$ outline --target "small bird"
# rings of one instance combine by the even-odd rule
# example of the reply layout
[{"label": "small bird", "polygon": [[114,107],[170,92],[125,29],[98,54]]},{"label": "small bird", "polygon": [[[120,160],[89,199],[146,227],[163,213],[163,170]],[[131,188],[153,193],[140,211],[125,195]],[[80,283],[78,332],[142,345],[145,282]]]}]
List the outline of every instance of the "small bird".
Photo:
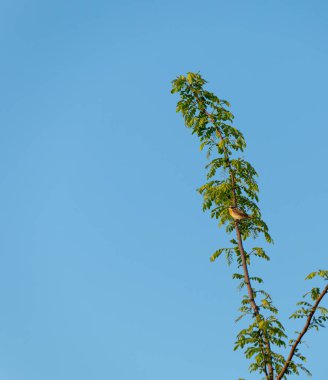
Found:
[{"label": "small bird", "polygon": [[229,209],[229,213],[232,217],[233,219],[238,220],[247,219],[251,218],[250,216],[243,211],[238,208],[234,206],[232,206],[227,209]]}]

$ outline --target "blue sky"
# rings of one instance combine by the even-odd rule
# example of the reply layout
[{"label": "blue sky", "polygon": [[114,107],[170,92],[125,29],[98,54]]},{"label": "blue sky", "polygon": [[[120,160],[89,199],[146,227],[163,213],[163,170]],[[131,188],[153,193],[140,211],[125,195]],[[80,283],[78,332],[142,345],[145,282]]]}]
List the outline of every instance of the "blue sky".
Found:
[{"label": "blue sky", "polygon": [[[170,95],[170,81],[180,74],[199,70],[209,82],[209,88],[232,103],[236,126],[243,131],[248,142],[246,156],[258,170],[263,214],[276,243],[267,249],[273,259],[270,264],[253,266],[251,271],[264,277],[284,320],[294,309],[294,304],[310,285],[302,281],[306,274],[327,265],[325,241],[327,234],[327,128],[328,6],[325,1],[145,1],[72,0],[68,1],[2,0],[0,4],[1,83],[0,148],[1,237],[0,242],[0,378],[8,380],[87,380],[91,379],[140,380],[258,379],[247,375],[248,364],[241,353],[232,351],[235,334],[242,327],[234,324],[240,297],[231,278],[232,270],[222,261],[211,264],[208,257],[226,242],[226,236],[201,209],[201,198],[194,190],[204,182],[205,157],[199,152],[197,140],[184,128],[182,120],[175,112],[176,97]],[[314,380],[325,380],[327,330],[308,335],[305,352]],[[289,332],[297,328],[286,322]]]}]

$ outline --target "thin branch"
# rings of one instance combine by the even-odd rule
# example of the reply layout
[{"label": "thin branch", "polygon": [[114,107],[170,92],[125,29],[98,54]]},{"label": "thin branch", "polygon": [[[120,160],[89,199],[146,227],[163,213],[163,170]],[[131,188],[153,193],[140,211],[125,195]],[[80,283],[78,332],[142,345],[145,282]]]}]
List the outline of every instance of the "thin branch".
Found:
[{"label": "thin branch", "polygon": [[[254,298],[254,293],[249,276],[248,267],[247,265],[245,252],[243,246],[242,240],[237,219],[235,222],[235,226],[238,243],[239,250],[241,255],[243,269],[244,273],[245,283],[247,287],[250,303],[253,310],[256,318],[259,323],[260,320],[259,309]],[[267,337],[264,334],[264,341],[267,349],[267,353],[268,357],[267,364],[269,375],[268,379],[273,380],[273,373],[271,347],[270,343]]]},{"label": "thin branch", "polygon": [[[245,282],[247,289],[250,303],[257,321],[260,321],[259,307],[257,305],[254,297],[254,293],[253,289],[249,275],[245,252],[239,228],[238,221],[235,221],[235,227],[238,243],[238,245],[242,261]],[[274,374],[272,364],[272,353],[269,339],[264,335],[263,338],[266,346],[268,359],[265,360],[264,373],[269,373],[268,380],[273,380]],[[235,187],[235,179],[233,171],[227,151],[224,145],[224,155],[228,166],[232,189],[233,199],[234,206],[237,207],[237,199]],[[206,110],[206,106],[204,106],[199,98],[195,92],[194,95],[200,107],[210,120],[215,127],[218,136],[222,141],[224,138],[219,128],[215,125],[215,121],[210,113]]]},{"label": "thin branch", "polygon": [[313,306],[311,311],[306,321],[305,325],[303,329],[299,334],[297,338],[291,348],[291,350],[287,359],[284,366],[278,376],[276,380],[281,380],[286,372],[292,360],[298,345],[299,345],[303,337],[306,333],[310,327],[311,321],[321,301],[328,292],[328,284],[321,293],[317,300]]}]

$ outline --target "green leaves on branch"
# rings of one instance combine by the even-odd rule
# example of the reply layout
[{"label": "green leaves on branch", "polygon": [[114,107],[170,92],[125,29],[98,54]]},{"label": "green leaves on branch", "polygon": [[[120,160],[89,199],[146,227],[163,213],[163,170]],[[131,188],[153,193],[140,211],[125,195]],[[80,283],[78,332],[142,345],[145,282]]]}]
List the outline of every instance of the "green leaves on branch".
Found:
[{"label": "green leaves on branch", "polygon": [[[201,148],[215,145],[219,153],[223,154],[223,148],[243,151],[246,146],[243,134],[231,125],[234,115],[227,109],[231,106],[228,101],[220,99],[212,93],[202,88],[207,82],[197,73],[188,73],[187,77],[183,76],[176,78],[172,83],[172,88],[171,93],[179,93],[180,99],[177,105],[176,111],[182,113],[187,127],[192,129],[192,133],[198,135],[202,143]],[[230,137],[225,141],[220,141],[220,133]]]},{"label": "green leaves on branch", "polygon": [[226,258],[228,265],[232,265],[231,264],[233,260],[233,252],[234,252],[236,248],[235,247],[233,248],[221,248],[214,252],[210,258],[210,261],[214,261],[223,253],[225,253],[226,257]]},{"label": "green leaves on branch", "polygon": [[[242,239],[255,238],[262,234],[268,242],[272,242],[267,225],[262,219],[258,204],[258,198],[257,172],[251,164],[238,154],[244,151],[246,144],[243,134],[236,128],[232,124],[234,117],[229,109],[230,105],[227,101],[219,98],[204,88],[206,82],[200,74],[188,73],[187,76],[181,76],[172,81],[172,92],[180,95],[176,111],[182,114],[186,125],[200,140],[200,150],[206,149],[208,158],[213,157],[206,167],[207,171],[207,182],[197,190],[203,197],[203,210],[210,212],[211,217],[218,220],[219,226],[225,226],[226,232],[231,234],[235,229],[235,222],[229,214],[229,207],[235,205],[252,217],[249,219],[245,219],[239,223],[239,230]],[[256,357],[255,361],[252,365],[254,370],[258,362],[259,368],[264,372],[270,356],[268,349],[264,347],[264,338],[270,332],[272,340],[279,342],[279,335],[276,331],[274,316],[259,314],[256,318],[249,330],[244,330],[239,336],[236,347],[241,347],[252,342],[255,346],[247,348],[246,358]],[[270,259],[261,247],[256,247],[248,253],[240,250],[239,244],[235,239],[231,239],[232,248],[220,248],[214,252],[210,259],[214,261],[224,253],[229,266],[236,259],[237,267],[242,269],[245,261],[246,265],[250,265],[252,256],[266,260]],[[272,305],[271,297],[263,290],[254,291],[254,297],[258,295],[263,296],[261,308],[267,313],[276,313],[277,311]],[[252,302],[246,294],[242,301],[240,319],[247,315],[254,319],[254,309],[251,305]],[[249,287],[244,274],[236,273],[232,276],[239,281],[238,289]],[[259,284],[263,282],[261,278],[254,276],[248,280]]]},{"label": "green leaves on branch", "polygon": [[[276,350],[287,347],[286,341],[287,337],[283,326],[277,317],[278,309],[273,305],[271,297],[265,290],[255,288],[252,284],[262,285],[263,281],[260,277],[249,276],[248,267],[255,257],[268,261],[269,257],[262,247],[255,247],[247,252],[244,247],[244,240],[258,238],[261,234],[268,243],[273,243],[268,227],[263,220],[258,204],[259,200],[258,174],[254,168],[241,154],[246,147],[245,139],[241,131],[233,126],[234,115],[229,111],[230,103],[205,89],[206,81],[200,74],[190,72],[185,76],[178,76],[172,83],[172,93],[180,94],[176,111],[182,114],[185,124],[200,140],[200,150],[207,150],[207,158],[212,160],[206,166],[207,174],[205,184],[199,187],[198,192],[203,196],[203,211],[209,211],[211,218],[217,219],[219,227],[224,227],[228,235],[236,231],[236,239],[230,239],[231,247],[217,249],[209,259],[213,262],[224,254],[229,265],[235,262],[239,272],[233,274],[233,278],[239,281],[238,288],[246,291],[242,298],[238,321],[246,317],[251,323],[237,334],[234,350],[243,349],[247,359],[251,359],[250,370],[264,375],[266,380],[285,379],[292,374],[298,375],[300,370],[309,373],[302,363],[306,360],[299,350],[303,335],[309,329],[322,327],[328,318],[328,309],[318,305],[328,290],[327,285],[323,290],[318,287],[313,287],[298,304],[299,308],[290,318],[298,319],[305,318],[307,323],[297,338],[288,341],[291,348],[290,355],[286,358]],[[319,270],[308,275],[306,279],[320,278],[328,281],[328,270]],[[236,222],[231,216],[228,208],[232,206],[238,207],[243,219]],[[243,213],[248,214],[244,218]]]},{"label": "green leaves on branch", "polygon": [[[219,220],[219,226],[226,225],[226,232],[231,233],[234,229],[234,222],[227,211],[229,206],[236,204],[248,214],[252,215],[252,219],[246,220],[241,224],[242,239],[255,238],[262,233],[268,242],[272,242],[267,226],[262,219],[260,211],[257,205],[259,188],[256,181],[257,173],[251,164],[242,157],[236,157],[237,152],[245,150],[246,144],[243,134],[231,124],[235,116],[227,108],[231,105],[225,100],[220,99],[212,93],[203,88],[207,82],[198,74],[188,72],[187,76],[181,76],[172,81],[172,93],[179,93],[180,99],[177,105],[177,112],[182,113],[186,126],[201,139],[200,150],[206,147],[209,155],[216,155],[207,166],[207,178],[208,182],[201,186],[198,190],[204,197],[203,210],[210,210],[211,217]],[[219,174],[219,179],[215,178]]]},{"label": "green leaves on branch", "polygon": [[251,252],[251,254],[252,254],[265,260],[268,261],[270,260],[269,256],[265,253],[264,249],[259,247],[254,247]]},{"label": "green leaves on branch", "polygon": [[274,315],[267,318],[264,318],[262,314],[249,325],[249,327],[240,331],[237,336],[237,341],[236,339],[234,350],[243,349],[247,359],[252,359],[253,361],[249,368],[251,372],[257,371],[261,374],[265,373],[265,363],[270,362],[275,369],[275,370],[279,370],[281,364],[284,360],[280,354],[270,351],[270,355],[268,355],[267,349],[263,344],[263,337],[265,336],[268,342],[278,347],[285,347],[286,345],[285,341],[286,335],[283,327]]},{"label": "green leaves on branch", "polygon": [[310,280],[316,277],[320,277],[324,279],[324,280],[328,280],[328,270],[318,270],[320,271],[310,273],[305,279],[308,280]]},{"label": "green leaves on branch", "polygon": [[[308,330],[313,329],[319,330],[320,327],[324,327],[324,323],[328,320],[328,309],[322,306],[316,305],[320,299],[327,291],[327,285],[326,288],[322,289],[318,287],[314,287],[308,292],[303,296],[303,300],[297,303],[298,308],[289,318],[294,319],[309,318],[314,311],[317,311],[319,315],[313,316],[309,324]],[[317,277],[323,278],[324,280],[328,281],[328,270],[321,270],[311,273],[304,279],[311,280]]]}]

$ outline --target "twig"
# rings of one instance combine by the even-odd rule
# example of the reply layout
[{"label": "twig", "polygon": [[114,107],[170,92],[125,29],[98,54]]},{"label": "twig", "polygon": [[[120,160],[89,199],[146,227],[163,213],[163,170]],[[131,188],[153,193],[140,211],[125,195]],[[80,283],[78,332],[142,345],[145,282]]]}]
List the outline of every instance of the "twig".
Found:
[{"label": "twig", "polygon": [[306,333],[310,327],[311,321],[321,301],[328,291],[328,284],[321,293],[320,295],[313,306],[311,311],[306,321],[305,325],[303,329],[299,334],[297,338],[291,348],[291,350],[287,359],[281,371],[278,375],[276,380],[281,380],[286,372],[290,364],[295,353],[297,347],[300,343],[303,337]]}]

